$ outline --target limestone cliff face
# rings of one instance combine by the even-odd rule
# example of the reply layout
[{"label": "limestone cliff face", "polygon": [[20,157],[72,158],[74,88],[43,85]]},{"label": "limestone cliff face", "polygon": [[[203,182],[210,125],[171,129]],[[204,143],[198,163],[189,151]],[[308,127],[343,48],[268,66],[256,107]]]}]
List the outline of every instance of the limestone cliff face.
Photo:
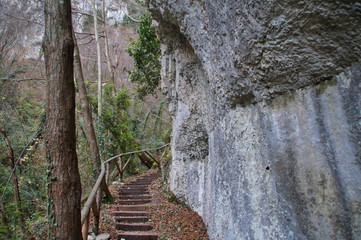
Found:
[{"label": "limestone cliff face", "polygon": [[288,0],[256,1],[236,0],[148,0],[149,7],[155,19],[162,44],[163,58],[163,88],[169,98],[174,117],[172,146],[173,160],[169,176],[169,187],[176,196],[183,199],[202,216],[207,225],[211,239],[361,239],[361,5],[358,1],[312,0],[304,1]]}]

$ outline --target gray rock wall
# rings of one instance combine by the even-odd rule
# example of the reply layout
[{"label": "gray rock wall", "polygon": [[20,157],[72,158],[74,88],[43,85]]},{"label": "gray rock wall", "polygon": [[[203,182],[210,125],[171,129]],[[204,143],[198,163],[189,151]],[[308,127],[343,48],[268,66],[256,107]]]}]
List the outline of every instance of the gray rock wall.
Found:
[{"label": "gray rock wall", "polygon": [[163,60],[163,88],[170,101],[170,109],[174,117],[172,146],[173,160],[169,176],[169,187],[174,194],[185,201],[202,216],[207,225],[211,239],[361,239],[361,62],[361,5],[356,1],[310,1],[276,0],[272,1],[148,0],[149,7],[158,24],[157,29],[162,42]]}]

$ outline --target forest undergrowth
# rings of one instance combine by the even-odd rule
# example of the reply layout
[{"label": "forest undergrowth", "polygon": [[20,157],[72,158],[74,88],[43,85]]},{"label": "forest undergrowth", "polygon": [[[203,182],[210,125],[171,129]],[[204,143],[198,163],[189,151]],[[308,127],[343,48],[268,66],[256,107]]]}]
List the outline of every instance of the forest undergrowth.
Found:
[{"label": "forest undergrowth", "polygon": [[[113,0],[111,5],[96,5],[98,19],[103,19],[98,27],[101,37],[97,44],[94,37],[94,24],[90,5],[83,9],[79,5],[73,6],[73,26],[82,61],[81,65],[87,93],[86,97],[90,108],[101,160],[105,160],[117,154],[162,146],[170,141],[172,120],[167,104],[159,88],[160,48],[150,17],[141,1],[126,0],[129,16],[125,16],[124,21],[107,24],[106,13],[112,7],[124,8],[119,1]],[[31,40],[26,34],[33,31],[44,32],[43,5],[21,1],[17,4],[7,0],[7,6],[0,9],[1,13],[15,15],[19,14],[28,19],[27,26],[18,18],[5,18],[6,14],[0,14],[0,181],[0,193],[1,197],[0,214],[0,239],[49,239],[50,233],[49,226],[58,224],[50,217],[52,213],[49,207],[52,203],[49,187],[56,178],[50,177],[54,166],[48,160],[46,136],[46,106],[47,96],[44,63],[44,50],[39,47],[38,56],[28,58],[29,52],[34,53],[34,45],[24,45],[24,39]],[[76,134],[76,147],[82,191],[81,201],[83,205],[96,179],[99,170],[94,161],[88,140],[84,115],[85,110],[80,100],[79,83],[75,77],[76,105],[75,112]],[[133,157],[122,174],[126,178],[149,169],[139,158]],[[97,45],[101,48],[102,60],[101,88],[103,109],[100,117],[98,109],[98,72],[96,51]],[[118,177],[116,165],[112,163],[109,170],[109,182]],[[121,161],[123,166],[129,160],[125,156]],[[152,156],[159,159],[161,151]],[[138,62],[139,58],[147,59],[147,62]],[[131,20],[133,17],[141,22]]]}]

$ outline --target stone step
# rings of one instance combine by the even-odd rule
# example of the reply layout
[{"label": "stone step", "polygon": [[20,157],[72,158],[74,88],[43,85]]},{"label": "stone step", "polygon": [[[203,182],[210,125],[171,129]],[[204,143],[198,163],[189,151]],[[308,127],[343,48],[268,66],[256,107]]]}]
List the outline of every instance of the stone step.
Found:
[{"label": "stone step", "polygon": [[126,190],[121,190],[117,193],[120,195],[145,195],[149,194],[149,191],[142,191]]},{"label": "stone step", "polygon": [[148,212],[142,211],[116,211],[111,214],[114,216],[147,216],[148,214]]},{"label": "stone step", "polygon": [[158,178],[153,177],[152,178],[140,179],[133,182],[131,183],[149,183],[155,180],[156,179]]},{"label": "stone step", "polygon": [[150,224],[142,223],[116,223],[115,229],[125,231],[149,231],[153,229],[151,225]]},{"label": "stone step", "polygon": [[144,180],[139,180],[132,182],[126,184],[131,184],[144,185],[148,185],[156,179],[155,177],[154,179]]},{"label": "stone step", "polygon": [[127,192],[132,191],[148,191],[148,188],[142,188],[132,187],[129,187],[125,188],[121,188],[118,190],[119,192],[124,191],[129,191]]},{"label": "stone step", "polygon": [[115,221],[121,223],[145,223],[149,222],[149,217],[147,216],[130,216],[126,217],[115,217]]},{"label": "stone step", "polygon": [[140,184],[136,183],[131,183],[133,184],[126,184],[122,186],[122,188],[133,187],[147,188],[149,185],[150,184],[144,184],[138,183]]},{"label": "stone step", "polygon": [[160,173],[154,173],[156,174],[152,174],[145,176],[140,177],[139,179],[143,179],[152,178],[156,177],[160,175]]},{"label": "stone step", "polygon": [[149,219],[147,208],[144,204],[150,203],[152,198],[148,191],[148,187],[151,183],[153,181],[158,178],[160,172],[156,172],[158,173],[142,177],[130,183],[124,184],[118,192],[119,194],[118,199],[115,203],[120,204],[112,208],[116,210],[112,214],[116,223],[115,228],[120,231],[118,235],[118,240],[157,240],[158,238],[157,234],[151,230],[154,228],[148,223]]},{"label": "stone step", "polygon": [[126,205],[117,205],[114,207],[116,210],[117,211],[143,211],[141,212],[147,211],[147,207],[146,206],[142,206]]},{"label": "stone step", "polygon": [[122,185],[123,188],[130,187],[142,187],[146,188],[150,185],[149,184],[139,183],[129,183],[131,184],[126,184]]},{"label": "stone step", "polygon": [[147,186],[146,188],[142,187],[128,187],[124,188],[120,188],[119,191],[119,192],[122,191],[148,191],[148,190]]},{"label": "stone step", "polygon": [[121,190],[124,189],[143,189],[141,190],[145,189],[144,190],[148,189],[148,186],[150,185],[128,185],[126,186],[122,186]]},{"label": "stone step", "polygon": [[124,232],[119,234],[118,235],[118,240],[157,240],[158,238],[157,234],[152,232]]},{"label": "stone step", "polygon": [[127,187],[136,188],[148,188],[149,184],[141,183],[130,183],[132,184],[127,184],[120,187],[125,188],[129,188]]},{"label": "stone step", "polygon": [[122,192],[131,193],[133,192],[138,194],[139,196],[139,193],[148,192],[148,189],[144,188],[122,188],[124,189],[120,189],[119,192],[119,193]]},{"label": "stone step", "polygon": [[146,204],[151,202],[151,199],[143,199],[139,200],[133,199],[130,199],[126,200],[118,200],[117,199],[116,204],[127,205],[139,205]]},{"label": "stone step", "polygon": [[140,200],[143,199],[147,199],[145,200],[151,199],[151,196],[148,194],[144,194],[146,195],[122,195],[118,196],[118,199],[126,200],[127,199],[136,199]]}]

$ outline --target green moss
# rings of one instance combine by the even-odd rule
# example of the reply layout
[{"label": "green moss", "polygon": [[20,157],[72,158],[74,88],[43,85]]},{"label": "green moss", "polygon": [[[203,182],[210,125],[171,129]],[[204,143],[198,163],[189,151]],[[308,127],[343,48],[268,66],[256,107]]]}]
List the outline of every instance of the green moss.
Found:
[{"label": "green moss", "polygon": [[164,189],[163,190],[163,191],[166,195],[167,196],[167,200],[168,202],[182,206],[188,209],[190,209],[190,208],[186,203],[185,201],[177,198],[170,190]]},{"label": "green moss", "polygon": [[317,93],[319,94],[323,94],[326,90],[329,87],[336,86],[337,84],[337,80],[333,77],[329,77],[331,78],[328,78],[321,82],[320,83],[318,86],[318,90]]}]

